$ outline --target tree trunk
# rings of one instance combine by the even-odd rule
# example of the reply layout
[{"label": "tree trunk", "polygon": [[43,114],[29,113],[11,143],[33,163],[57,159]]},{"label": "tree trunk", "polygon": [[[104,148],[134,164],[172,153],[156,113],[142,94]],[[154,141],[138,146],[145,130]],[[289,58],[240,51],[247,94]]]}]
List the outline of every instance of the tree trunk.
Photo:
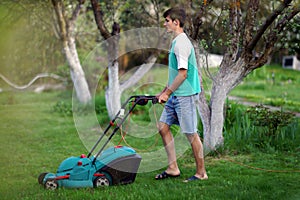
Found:
[{"label": "tree trunk", "polygon": [[88,85],[86,80],[85,75],[79,60],[75,40],[75,22],[77,18],[84,3],[84,1],[79,1],[75,9],[73,11],[72,16],[69,20],[63,3],[61,0],[52,0],[52,4],[54,8],[56,15],[56,19],[59,26],[59,36],[62,41],[63,45],[63,49],[68,63],[70,68],[70,75],[73,82],[77,98],[80,102],[85,104],[91,101],[91,96]]},{"label": "tree trunk", "polygon": [[72,36],[67,39],[69,40],[64,42],[64,52],[70,68],[70,74],[75,90],[77,98],[80,102],[85,104],[90,102],[91,100],[91,96],[88,85],[86,80],[85,75],[79,60],[77,51],[76,49],[75,40]]},{"label": "tree trunk", "polygon": [[241,82],[248,72],[246,71],[249,67],[242,57],[235,61],[229,56],[225,55],[218,74],[214,80],[212,89],[210,102],[212,110],[211,111],[211,131],[210,138],[205,139],[209,142],[211,149],[215,150],[219,146],[223,146],[223,137],[222,132],[224,125],[224,106],[227,96],[233,88],[234,88]]},{"label": "tree trunk", "polygon": [[114,56],[111,55],[117,55],[118,49],[118,47],[114,45],[118,42],[116,41],[112,41],[114,42],[109,42],[110,47],[109,48],[109,56],[108,77],[108,87],[105,92],[106,96],[106,105],[108,113],[110,118],[113,118],[121,107],[120,98],[121,100],[121,95],[119,79],[119,69],[118,62]]},{"label": "tree trunk", "polygon": [[107,39],[108,51],[108,86],[105,93],[106,95],[106,105],[108,112],[110,118],[113,118],[121,108],[121,101],[120,103],[121,95],[119,77],[119,67],[117,57],[118,59],[119,51],[119,34],[114,36]]},{"label": "tree trunk", "polygon": [[210,105],[211,109],[210,122],[210,133],[204,138],[204,142],[209,150],[215,150],[215,149],[223,144],[223,134],[222,134],[224,119],[224,105],[226,98],[226,93],[224,90],[223,86],[218,84],[214,84],[211,94]]},{"label": "tree trunk", "polygon": [[[224,118],[224,107],[226,99],[228,94],[234,87],[240,83],[244,76],[246,67],[246,63],[241,58],[236,61],[232,61],[231,56],[225,55],[221,64],[220,69],[217,75],[213,79],[213,84],[209,104],[207,102],[202,82],[201,70],[200,67],[204,68],[205,66],[198,66],[199,70],[201,87],[202,91],[199,96],[200,100],[198,108],[198,112],[200,116],[203,127],[204,145],[205,153],[216,150],[218,147],[223,145],[224,140],[223,136]],[[196,55],[199,64],[201,59],[201,54],[197,43],[194,43]]]}]

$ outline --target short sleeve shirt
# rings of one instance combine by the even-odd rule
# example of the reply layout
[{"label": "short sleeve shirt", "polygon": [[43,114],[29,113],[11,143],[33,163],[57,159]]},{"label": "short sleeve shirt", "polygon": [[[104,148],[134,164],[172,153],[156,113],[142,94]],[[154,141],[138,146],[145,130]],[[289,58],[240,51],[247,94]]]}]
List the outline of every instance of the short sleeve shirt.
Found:
[{"label": "short sleeve shirt", "polygon": [[200,93],[201,90],[200,85],[198,71],[197,64],[194,47],[189,39],[185,33],[180,33],[172,42],[169,54],[169,79],[168,84],[171,85],[178,73],[178,69],[187,69],[187,77],[185,80],[173,93],[174,96],[188,96]]}]

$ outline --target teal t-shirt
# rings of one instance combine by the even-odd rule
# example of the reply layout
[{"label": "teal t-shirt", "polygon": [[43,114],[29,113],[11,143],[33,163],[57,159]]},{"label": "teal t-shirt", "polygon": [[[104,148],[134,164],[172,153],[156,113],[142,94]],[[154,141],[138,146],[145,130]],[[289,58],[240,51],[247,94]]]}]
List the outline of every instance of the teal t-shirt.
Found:
[{"label": "teal t-shirt", "polygon": [[178,69],[187,69],[187,77],[183,83],[173,92],[172,96],[188,96],[200,93],[201,90],[200,85],[198,71],[197,64],[194,47],[189,39],[185,33],[181,33],[173,40],[169,54],[169,77],[168,84],[171,85],[178,73]]}]

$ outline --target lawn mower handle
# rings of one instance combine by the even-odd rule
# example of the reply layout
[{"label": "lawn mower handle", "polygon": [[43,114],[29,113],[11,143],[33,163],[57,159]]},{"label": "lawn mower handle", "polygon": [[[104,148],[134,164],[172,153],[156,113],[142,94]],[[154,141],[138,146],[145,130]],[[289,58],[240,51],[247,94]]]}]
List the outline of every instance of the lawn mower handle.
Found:
[{"label": "lawn mower handle", "polygon": [[135,98],[134,102],[139,105],[143,105],[142,106],[147,104],[150,101],[152,101],[152,104],[154,104],[158,103],[158,98],[155,96],[140,95],[138,96],[131,96],[129,99]]},{"label": "lawn mower handle", "polygon": [[129,115],[132,112],[136,105],[140,105],[142,106],[146,105],[149,101],[152,101],[152,104],[154,104],[158,103],[158,99],[156,96],[140,95],[136,95],[134,96],[130,96],[121,107],[121,108],[115,116],[110,122],[96,143],[92,148],[87,157],[90,157],[92,153],[96,148],[100,142],[106,134],[111,127],[115,125],[114,122],[115,124],[116,119],[118,119],[121,114],[121,110],[124,110],[126,106],[129,102],[133,102],[133,103],[129,110],[123,117],[120,123],[115,127],[113,131],[109,136],[109,137],[105,143],[95,156],[93,162],[95,162],[97,158],[114,135],[119,129],[120,127]]}]

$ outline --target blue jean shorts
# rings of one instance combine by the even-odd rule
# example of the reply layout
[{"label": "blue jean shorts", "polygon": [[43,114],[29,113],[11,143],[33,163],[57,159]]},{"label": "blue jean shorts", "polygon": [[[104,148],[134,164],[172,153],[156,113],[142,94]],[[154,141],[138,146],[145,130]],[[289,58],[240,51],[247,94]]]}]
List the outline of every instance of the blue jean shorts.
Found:
[{"label": "blue jean shorts", "polygon": [[199,102],[199,96],[197,95],[194,95],[190,96],[171,96],[166,103],[160,119],[160,122],[162,122],[170,126],[174,124],[175,125],[179,125],[181,129],[181,132],[187,134],[192,134],[197,133],[197,127],[198,123],[197,116],[197,105]]}]

